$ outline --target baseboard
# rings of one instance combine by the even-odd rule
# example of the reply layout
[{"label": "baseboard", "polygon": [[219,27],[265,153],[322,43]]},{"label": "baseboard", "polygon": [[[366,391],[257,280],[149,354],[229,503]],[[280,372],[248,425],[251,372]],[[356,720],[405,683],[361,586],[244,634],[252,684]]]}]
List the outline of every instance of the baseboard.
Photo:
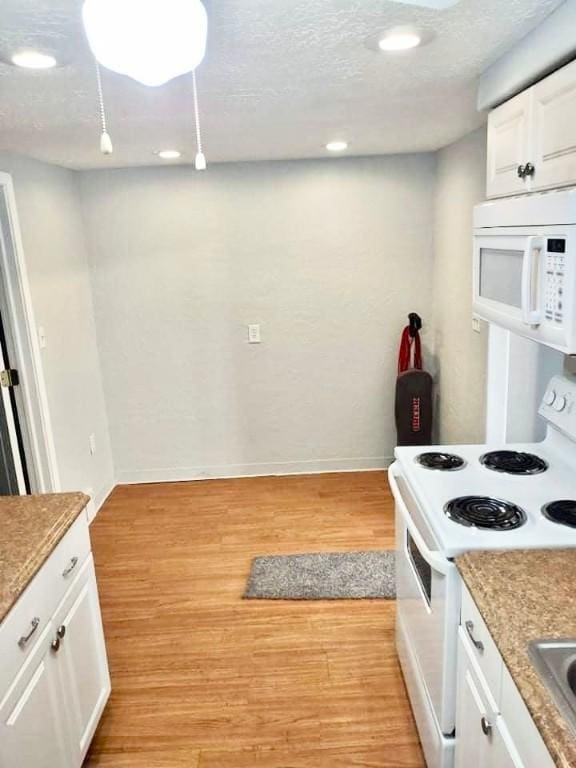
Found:
[{"label": "baseboard", "polygon": [[190,481],[212,479],[289,475],[330,473],[337,472],[354,472],[384,470],[392,463],[393,457],[370,457],[350,459],[325,459],[304,461],[260,463],[206,466],[202,467],[160,468],[145,470],[122,470],[117,473],[117,483],[122,484],[129,484]]},{"label": "baseboard", "polygon": [[89,523],[92,523],[96,517],[100,509],[116,485],[116,480],[111,480],[100,488],[97,492],[87,491],[88,495],[90,495],[91,499],[88,505],[88,515]]}]

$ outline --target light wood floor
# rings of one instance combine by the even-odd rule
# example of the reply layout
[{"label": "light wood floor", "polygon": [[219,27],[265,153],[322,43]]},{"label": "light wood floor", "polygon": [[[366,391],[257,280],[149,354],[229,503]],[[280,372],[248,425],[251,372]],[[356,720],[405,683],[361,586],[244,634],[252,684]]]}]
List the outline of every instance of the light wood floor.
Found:
[{"label": "light wood floor", "polygon": [[85,764],[91,768],[285,768],[424,768],[424,764],[394,649],[394,603],[383,601],[349,601],[299,602],[245,601],[241,599],[252,556],[263,554],[391,548],[393,544],[392,504],[384,473],[359,473],[117,487],[91,527],[112,678],[113,693]]}]

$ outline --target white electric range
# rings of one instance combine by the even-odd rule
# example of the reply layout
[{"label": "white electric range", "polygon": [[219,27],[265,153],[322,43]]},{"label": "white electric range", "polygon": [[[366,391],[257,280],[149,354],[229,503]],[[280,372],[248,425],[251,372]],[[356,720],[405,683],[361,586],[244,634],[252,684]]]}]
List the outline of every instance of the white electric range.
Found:
[{"label": "white electric range", "polygon": [[538,412],[547,420],[547,436],[541,443],[502,446],[464,445],[395,448],[396,460],[389,470],[389,479],[396,506],[397,598],[397,648],[428,768],[452,768],[454,759],[456,692],[456,652],[460,607],[460,580],[453,558],[467,551],[479,550],[576,547],[576,377],[555,376],[550,383]]}]

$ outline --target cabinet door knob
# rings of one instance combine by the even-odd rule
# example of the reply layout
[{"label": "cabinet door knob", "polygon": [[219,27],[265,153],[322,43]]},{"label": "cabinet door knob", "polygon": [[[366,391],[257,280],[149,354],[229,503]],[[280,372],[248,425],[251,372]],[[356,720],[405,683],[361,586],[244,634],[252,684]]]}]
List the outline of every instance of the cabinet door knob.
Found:
[{"label": "cabinet door knob", "polygon": [[519,165],[517,169],[517,173],[518,177],[522,179],[525,177],[526,171],[526,166],[522,165]]},{"label": "cabinet door knob", "polygon": [[482,731],[486,736],[490,736],[492,731],[492,726],[485,716],[484,718],[484,715],[481,719],[481,725]]},{"label": "cabinet door knob", "polygon": [[524,167],[524,177],[531,177],[534,175],[535,171],[535,167],[532,163],[528,162]]},{"label": "cabinet door knob", "polygon": [[60,648],[60,639],[61,638],[57,637],[52,641],[51,646],[51,648],[54,653],[58,652]]},{"label": "cabinet door knob", "polygon": [[484,650],[484,645],[482,641],[476,639],[473,634],[474,630],[474,623],[469,620],[465,622],[465,628],[470,639],[474,646],[481,654]]},{"label": "cabinet door knob", "polygon": [[65,637],[66,633],[66,626],[63,624],[58,627],[57,631],[57,635],[59,639],[63,639]]}]

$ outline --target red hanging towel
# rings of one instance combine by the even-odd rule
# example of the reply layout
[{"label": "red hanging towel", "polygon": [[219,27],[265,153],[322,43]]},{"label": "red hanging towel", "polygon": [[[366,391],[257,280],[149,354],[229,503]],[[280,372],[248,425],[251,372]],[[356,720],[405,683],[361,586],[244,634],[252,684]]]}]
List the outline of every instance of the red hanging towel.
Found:
[{"label": "red hanging towel", "polygon": [[421,343],[419,334],[417,330],[414,331],[414,336],[411,336],[411,330],[410,326],[406,326],[402,334],[399,352],[398,363],[398,372],[399,374],[411,369],[422,370],[422,362]]}]

